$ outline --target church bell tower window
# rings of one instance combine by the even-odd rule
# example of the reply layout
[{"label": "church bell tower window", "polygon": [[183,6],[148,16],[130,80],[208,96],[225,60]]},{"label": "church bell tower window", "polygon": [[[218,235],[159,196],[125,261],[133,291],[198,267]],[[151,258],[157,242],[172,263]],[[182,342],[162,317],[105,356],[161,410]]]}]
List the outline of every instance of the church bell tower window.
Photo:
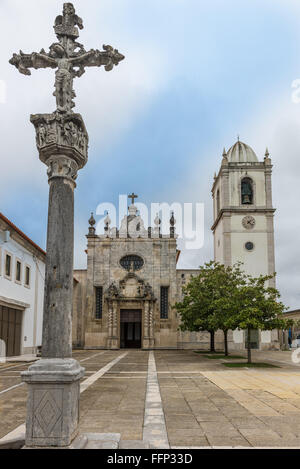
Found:
[{"label": "church bell tower window", "polygon": [[253,182],[251,178],[247,177],[246,177],[242,179],[241,184],[241,199],[242,205],[249,205],[253,204]]}]

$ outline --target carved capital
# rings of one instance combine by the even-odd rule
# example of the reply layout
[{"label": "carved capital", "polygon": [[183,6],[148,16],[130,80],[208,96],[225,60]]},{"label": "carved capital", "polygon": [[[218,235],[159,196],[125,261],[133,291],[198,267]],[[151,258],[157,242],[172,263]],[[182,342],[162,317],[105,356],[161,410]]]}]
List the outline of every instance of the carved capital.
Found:
[{"label": "carved capital", "polygon": [[78,167],[77,163],[72,159],[66,156],[62,155],[57,155],[52,157],[47,160],[48,168],[47,173],[50,181],[51,179],[59,177],[67,179],[71,182],[75,184],[76,178],[77,180]]},{"label": "carved capital", "polygon": [[78,114],[70,114],[62,115],[57,112],[52,114],[40,114],[31,116],[31,121],[35,127],[36,131],[36,141],[39,154],[40,160],[50,167],[50,162],[53,162],[55,156],[61,158],[62,155],[75,163],[74,165],[68,164],[73,171],[77,168],[76,171],[84,167],[88,159],[88,143],[89,139],[82,117]]}]

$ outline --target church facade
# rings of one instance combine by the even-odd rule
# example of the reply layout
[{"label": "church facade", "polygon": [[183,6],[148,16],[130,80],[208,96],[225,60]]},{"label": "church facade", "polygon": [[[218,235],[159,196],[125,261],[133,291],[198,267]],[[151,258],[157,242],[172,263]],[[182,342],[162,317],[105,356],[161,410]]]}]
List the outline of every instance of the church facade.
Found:
[{"label": "church facade", "polygon": [[[110,217],[106,216],[104,234],[96,234],[94,216],[90,218],[87,239],[87,270],[74,270],[73,321],[73,346],[94,349],[113,349],[126,348],[161,349],[209,348],[209,334],[179,331],[180,318],[173,306],[182,299],[182,288],[192,275],[197,275],[198,270],[177,269],[180,252],[177,248],[176,222],[172,213],[170,217],[169,234],[162,234],[159,216],[155,219],[155,228],[146,228],[134,202],[134,194],[131,205],[119,228],[111,227]],[[214,223],[213,227],[215,260],[230,266],[238,260],[244,261],[247,272],[257,275],[274,272],[274,244],[273,213],[271,194],[271,160],[267,157],[260,163],[252,149],[238,141],[223,157],[221,168],[214,181],[212,192],[214,204]],[[246,339],[239,330],[229,334],[229,344],[232,349],[244,348]],[[258,348],[276,348],[276,337],[266,333],[261,333],[257,343]],[[223,348],[223,335],[220,331],[216,335],[216,348]]]},{"label": "church facade", "polygon": [[161,234],[160,221],[156,216],[156,228],[146,228],[136,206],[133,202],[119,229],[110,226],[110,217],[106,217],[104,234],[96,235],[93,215],[89,221],[90,225],[87,237],[87,271],[74,271],[73,344],[78,347],[115,349],[132,347],[145,349],[160,348],[183,348],[183,338],[178,329],[178,317],[173,305],[181,299],[183,283],[198,270],[177,270],[176,266],[180,253],[177,249],[177,243],[175,231],[175,221],[172,214],[170,221],[170,233],[166,235]]}]

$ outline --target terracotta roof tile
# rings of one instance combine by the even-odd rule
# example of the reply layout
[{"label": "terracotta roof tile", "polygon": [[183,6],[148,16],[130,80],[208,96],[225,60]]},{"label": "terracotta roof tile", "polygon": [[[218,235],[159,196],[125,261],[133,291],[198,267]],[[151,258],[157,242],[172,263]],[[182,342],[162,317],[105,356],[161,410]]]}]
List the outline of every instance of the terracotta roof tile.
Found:
[{"label": "terracotta roof tile", "polygon": [[46,256],[46,252],[41,248],[33,241],[26,235],[15,225],[6,217],[0,212],[0,218],[19,234],[21,237],[27,241],[41,253]]}]

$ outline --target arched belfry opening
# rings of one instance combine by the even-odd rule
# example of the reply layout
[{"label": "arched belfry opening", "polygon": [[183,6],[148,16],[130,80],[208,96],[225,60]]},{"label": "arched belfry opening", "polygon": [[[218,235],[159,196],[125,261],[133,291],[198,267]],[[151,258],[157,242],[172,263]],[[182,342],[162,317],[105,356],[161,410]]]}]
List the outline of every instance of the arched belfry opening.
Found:
[{"label": "arched belfry opening", "polygon": [[251,205],[253,204],[254,194],[253,187],[253,183],[252,179],[248,177],[244,177],[241,182],[241,201],[242,205]]}]

